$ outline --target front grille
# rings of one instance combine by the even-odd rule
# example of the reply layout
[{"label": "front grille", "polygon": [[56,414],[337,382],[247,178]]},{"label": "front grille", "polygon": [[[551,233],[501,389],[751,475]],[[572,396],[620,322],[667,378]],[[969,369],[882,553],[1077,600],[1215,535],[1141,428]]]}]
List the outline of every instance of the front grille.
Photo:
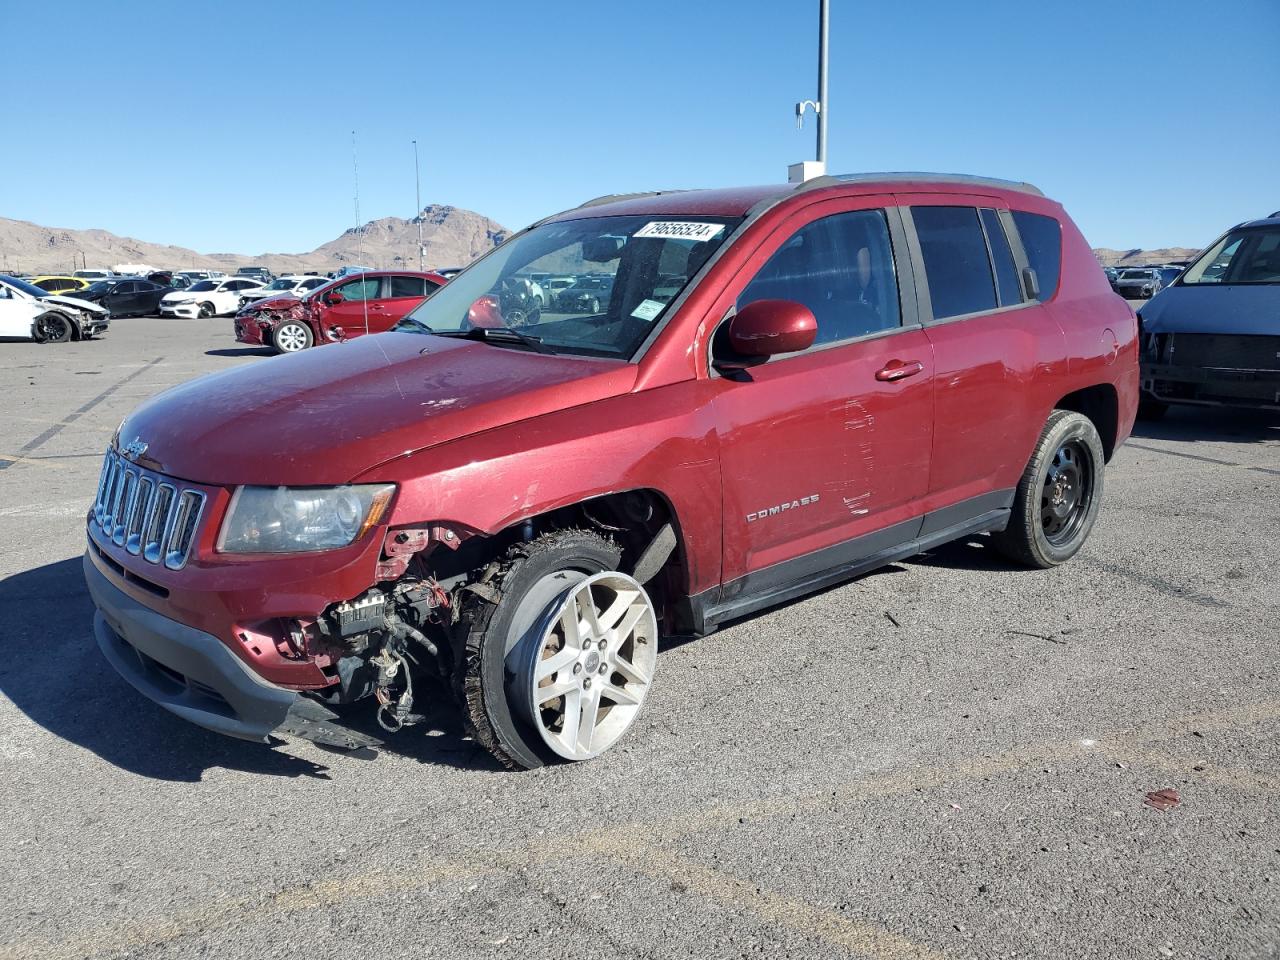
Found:
[{"label": "front grille", "polygon": [[1170,336],[1166,363],[1182,366],[1243,370],[1280,370],[1280,336],[1175,333]]},{"label": "front grille", "polygon": [[130,463],[112,451],[107,451],[92,512],[92,521],[98,525],[104,538],[151,563],[178,570],[185,566],[193,546],[206,499],[204,492],[183,486],[178,482]]}]

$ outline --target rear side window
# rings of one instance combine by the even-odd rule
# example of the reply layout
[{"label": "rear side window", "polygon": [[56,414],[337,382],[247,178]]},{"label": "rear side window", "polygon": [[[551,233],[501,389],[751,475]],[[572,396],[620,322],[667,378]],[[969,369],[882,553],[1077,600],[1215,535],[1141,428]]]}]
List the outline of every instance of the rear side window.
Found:
[{"label": "rear side window", "polygon": [[1036,273],[1040,290],[1039,301],[1048,301],[1056,294],[1059,283],[1062,246],[1061,225],[1052,217],[1015,210],[1012,214],[1026,254],[1029,265]]},{"label": "rear side window", "polygon": [[809,307],[817,321],[816,345],[838,342],[900,326],[899,298],[891,242],[883,210],[870,210],[836,214],[807,224],[790,237],[759,270],[738,299],[738,309],[758,300],[777,299],[793,301]]},{"label": "rear side window", "polygon": [[1002,224],[996,210],[989,208],[982,208],[979,213],[986,236],[995,274],[1000,305],[1005,306],[1015,305],[1022,302],[1022,293],[1011,249]]},{"label": "rear side window", "polygon": [[916,206],[911,211],[922,253],[934,319],[941,319],[995,309],[998,303],[985,238],[976,208],[955,206]]},{"label": "rear side window", "polygon": [[415,277],[394,276],[390,277],[390,298],[425,297],[427,292],[424,279]]}]

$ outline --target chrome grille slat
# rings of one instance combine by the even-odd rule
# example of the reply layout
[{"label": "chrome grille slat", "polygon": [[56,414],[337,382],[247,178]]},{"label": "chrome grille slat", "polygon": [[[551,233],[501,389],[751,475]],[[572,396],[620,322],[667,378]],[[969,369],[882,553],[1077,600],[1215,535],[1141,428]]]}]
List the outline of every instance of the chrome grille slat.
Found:
[{"label": "chrome grille slat", "polygon": [[203,491],[185,486],[130,464],[113,451],[108,451],[101,471],[91,518],[100,528],[105,539],[152,564],[164,564],[168,569],[179,570],[185,566],[194,547],[207,498]]}]

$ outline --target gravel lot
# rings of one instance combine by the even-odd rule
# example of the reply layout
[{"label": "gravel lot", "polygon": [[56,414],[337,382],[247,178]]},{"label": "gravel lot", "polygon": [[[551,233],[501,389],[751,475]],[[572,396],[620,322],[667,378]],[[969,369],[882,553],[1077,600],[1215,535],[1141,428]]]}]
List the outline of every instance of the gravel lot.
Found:
[{"label": "gravel lot", "polygon": [[[227,320],[120,320],[103,341],[53,346],[4,342],[0,386],[8,410],[0,430],[0,602],[4,651],[0,681],[0,957],[494,957],[1272,957],[1280,955],[1280,723],[1276,622],[1280,614],[1280,417],[1184,409],[1140,430],[1108,470],[1103,514],[1083,555],[1057,571],[1010,569],[974,538],[663,652],[658,686],[625,746],[592,763],[521,774],[501,772],[442,715],[436,731],[407,730],[374,760],[327,752],[300,740],[270,748],[224,739],[186,724],[139,697],[105,665],[90,635],[91,608],[80,574],[84,519],[106,441],[125,413],[146,396],[199,374],[267,359],[235,344]],[[1143,804],[1146,793],[1173,787],[1182,803],[1162,812]]]}]

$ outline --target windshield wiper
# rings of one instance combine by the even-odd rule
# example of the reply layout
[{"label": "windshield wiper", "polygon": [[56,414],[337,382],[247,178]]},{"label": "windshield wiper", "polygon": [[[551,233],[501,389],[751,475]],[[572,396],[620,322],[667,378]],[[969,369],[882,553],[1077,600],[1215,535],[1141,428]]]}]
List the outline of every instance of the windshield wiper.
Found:
[{"label": "windshield wiper", "polygon": [[543,343],[542,338],[525,334],[508,327],[475,327],[465,331],[431,331],[437,336],[459,338],[499,345],[518,345],[523,346],[534,352],[545,354],[555,354],[554,350]]}]

